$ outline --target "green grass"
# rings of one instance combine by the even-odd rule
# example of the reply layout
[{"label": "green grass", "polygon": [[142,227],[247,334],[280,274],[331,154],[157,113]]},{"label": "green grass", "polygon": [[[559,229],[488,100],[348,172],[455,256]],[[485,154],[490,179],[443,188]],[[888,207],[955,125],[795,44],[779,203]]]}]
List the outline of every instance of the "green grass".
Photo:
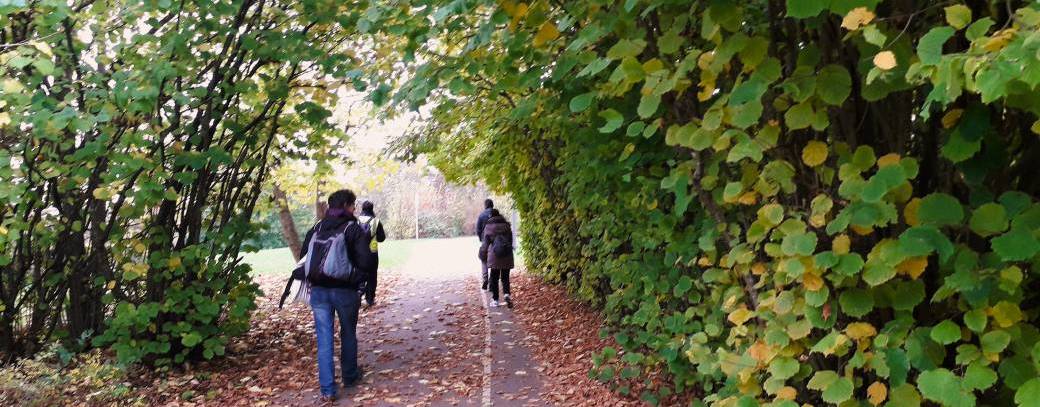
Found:
[{"label": "green grass", "polygon": [[[254,273],[261,275],[283,275],[288,276],[295,264],[292,256],[288,248],[278,248],[243,254],[244,263],[251,265]],[[415,246],[426,239],[403,240],[387,241],[379,245],[380,259],[380,269],[385,270],[398,268],[402,266]]]}]

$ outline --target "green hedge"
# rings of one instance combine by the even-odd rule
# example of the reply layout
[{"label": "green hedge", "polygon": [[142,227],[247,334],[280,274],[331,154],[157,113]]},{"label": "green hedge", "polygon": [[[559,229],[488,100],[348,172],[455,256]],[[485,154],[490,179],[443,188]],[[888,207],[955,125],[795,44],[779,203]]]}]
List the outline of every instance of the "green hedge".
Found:
[{"label": "green hedge", "polygon": [[433,122],[408,140],[415,151],[429,153],[434,163],[456,180],[483,180],[514,197],[523,217],[522,231],[529,269],[571,286],[580,297],[604,307],[625,354],[607,348],[597,361],[623,364],[596,372],[603,380],[637,377],[651,369],[665,368],[673,381],[648,401],[678,390],[704,396],[690,404],[749,405],[1035,405],[1040,399],[1040,332],[1037,328],[1040,207],[1038,203],[1040,144],[1040,7],[1028,2],[931,2],[859,0],[687,1],[438,1],[423,9],[374,8],[372,26],[400,39],[402,49],[419,61],[390,102],[412,106],[431,105]]}]

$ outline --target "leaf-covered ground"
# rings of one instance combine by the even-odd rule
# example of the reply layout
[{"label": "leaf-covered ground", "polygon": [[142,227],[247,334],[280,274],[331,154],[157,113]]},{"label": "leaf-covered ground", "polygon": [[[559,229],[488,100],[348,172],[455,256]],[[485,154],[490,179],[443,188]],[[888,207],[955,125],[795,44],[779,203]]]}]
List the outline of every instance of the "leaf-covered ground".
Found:
[{"label": "leaf-covered ground", "polygon": [[[560,287],[548,286],[535,277],[515,274],[513,287],[517,308],[487,308],[478,286],[474,241],[457,240],[433,240],[417,245],[402,268],[381,273],[378,305],[362,309],[359,326],[359,358],[366,375],[361,385],[341,391],[338,405],[388,406],[417,405],[501,405],[512,406],[577,405],[627,406],[641,403],[613,392],[605,385],[587,378],[592,353],[608,343],[598,337],[602,319],[598,314],[569,299]],[[296,303],[279,312],[275,301],[284,281],[278,275],[257,277],[267,296],[261,299],[253,330],[230,344],[226,358],[169,373],[141,373],[132,380],[134,400],[152,405],[185,406],[199,405],[301,406],[318,405],[312,320],[308,306]],[[64,400],[66,405],[77,405],[75,397]],[[486,364],[492,373],[485,375]]]}]

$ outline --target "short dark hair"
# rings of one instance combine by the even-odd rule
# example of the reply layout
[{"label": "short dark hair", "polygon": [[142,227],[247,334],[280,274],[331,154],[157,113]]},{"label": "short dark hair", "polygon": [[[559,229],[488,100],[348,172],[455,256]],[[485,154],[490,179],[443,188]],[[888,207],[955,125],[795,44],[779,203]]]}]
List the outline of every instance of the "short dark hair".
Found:
[{"label": "short dark hair", "polygon": [[492,217],[502,216],[501,215],[501,213],[496,209],[491,209],[490,213]]},{"label": "short dark hair", "polygon": [[348,189],[342,189],[329,194],[328,201],[329,208],[342,208],[354,205],[356,201],[356,196],[354,192]]},{"label": "short dark hair", "polygon": [[494,204],[492,200],[490,199],[485,199],[484,204],[485,208],[488,209],[494,208]]},{"label": "short dark hair", "polygon": [[361,206],[361,210],[362,214],[368,215],[370,216],[374,216],[374,204],[370,201],[364,201]]}]

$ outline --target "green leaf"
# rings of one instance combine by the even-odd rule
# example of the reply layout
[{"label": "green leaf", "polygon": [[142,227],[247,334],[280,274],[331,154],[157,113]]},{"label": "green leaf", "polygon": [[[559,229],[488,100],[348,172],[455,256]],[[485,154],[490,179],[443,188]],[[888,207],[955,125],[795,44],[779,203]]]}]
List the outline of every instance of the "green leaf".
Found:
[{"label": "green leaf", "polygon": [[829,403],[835,404],[839,404],[851,398],[854,390],[854,386],[851,380],[842,376],[824,390],[822,396],[823,400]]},{"label": "green leaf", "polygon": [[961,339],[961,334],[960,327],[948,318],[932,328],[930,335],[931,338],[942,345],[948,345]]},{"label": "green leaf", "polygon": [[889,403],[886,404],[886,407],[919,407],[921,403],[921,395],[913,385],[903,383],[902,385],[892,388],[889,393]]},{"label": "green leaf", "polygon": [[33,62],[33,66],[38,70],[41,75],[48,76],[52,74],[55,70],[55,66],[53,62],[49,59],[38,59]]},{"label": "green leaf", "polygon": [[642,118],[649,118],[656,112],[661,101],[661,96],[657,94],[647,94],[642,96],[637,111],[638,115]]},{"label": "green leaf", "polygon": [[604,119],[607,122],[598,130],[602,133],[610,133],[620,128],[623,123],[624,119],[620,113],[614,109],[607,109],[599,112],[598,116]]},{"label": "green leaf", "polygon": [[970,41],[973,41],[986,35],[991,27],[996,23],[991,17],[985,17],[976,21],[969,26],[965,33],[965,37]]},{"label": "green leaf", "polygon": [[1005,261],[1023,261],[1028,260],[1035,256],[1040,249],[1040,244],[1033,233],[1022,227],[1014,227],[1008,232],[991,240],[992,249]]},{"label": "green leaf", "polygon": [[836,372],[828,370],[817,371],[807,384],[807,388],[814,390],[824,390],[832,385],[839,380],[839,376]]},{"label": "green leaf", "polygon": [[677,297],[682,297],[692,286],[692,279],[687,276],[682,276],[676,284],[673,290],[674,295]]},{"label": "green leaf", "polygon": [[813,254],[817,244],[817,237],[815,233],[801,233],[785,236],[782,242],[781,249],[788,256],[797,255],[807,256]]},{"label": "green leaf", "polygon": [[975,309],[964,314],[964,322],[967,327],[974,332],[981,333],[985,328],[988,322],[988,318],[985,311],[980,309]]},{"label": "green leaf", "polygon": [[606,55],[607,58],[614,60],[629,57],[637,57],[643,50],[647,44],[645,40],[639,39],[634,40],[622,39],[609,49]]},{"label": "green leaf", "polygon": [[972,16],[972,10],[963,4],[949,6],[944,8],[946,22],[951,26],[958,30],[959,30],[965,27],[971,22]]},{"label": "green leaf", "polygon": [[982,350],[987,353],[1000,353],[1009,345],[1011,337],[1006,331],[1000,330],[995,330],[982,335],[980,342],[982,346]]},{"label": "green leaf", "polygon": [[790,357],[777,357],[770,364],[768,370],[772,377],[775,378],[784,380],[794,376],[800,369],[800,363],[796,360]]},{"label": "green leaf", "polygon": [[925,256],[934,252],[939,254],[940,261],[944,262],[950,258],[954,253],[954,248],[953,244],[939,229],[934,226],[915,226],[903,232],[899,237],[899,248],[906,256],[911,257]]},{"label": "green leaf", "polygon": [[569,107],[570,111],[576,113],[584,111],[590,106],[594,98],[595,94],[594,92],[589,92],[573,97],[570,102]]},{"label": "green leaf", "polygon": [[1025,383],[1016,391],[1014,399],[1017,406],[1022,407],[1040,407],[1040,378],[1033,378]]},{"label": "green leaf", "polygon": [[784,117],[787,127],[793,130],[808,128],[812,123],[813,118],[815,114],[811,104],[807,101],[798,104],[792,107],[785,112]]},{"label": "green leaf", "polygon": [[826,66],[818,72],[816,91],[821,100],[828,104],[836,106],[840,106],[850,94],[852,82],[851,77],[845,68],[834,64]]},{"label": "green leaf", "polygon": [[884,46],[887,40],[887,36],[883,33],[873,24],[872,24],[865,27],[862,31],[864,38],[867,43],[874,45],[880,48]]},{"label": "green leaf", "polygon": [[839,297],[839,302],[844,313],[850,316],[858,318],[863,316],[869,313],[873,310],[875,301],[871,293],[862,289],[855,288],[843,291]]},{"label": "green leaf", "polygon": [[950,136],[941,148],[942,155],[954,163],[962,162],[975,156],[981,149],[981,138],[978,133],[972,134],[963,131],[958,128],[953,131]]},{"label": "green leaf", "polygon": [[955,31],[952,27],[944,26],[934,27],[919,40],[917,51],[923,65],[936,65],[941,61],[943,44],[954,35]]},{"label": "green leaf", "polygon": [[984,237],[1000,233],[1007,229],[1009,223],[1004,206],[996,203],[986,203],[975,209],[973,212],[969,222],[970,228],[979,235]]},{"label": "green leaf", "polygon": [[918,209],[918,218],[922,224],[931,224],[939,226],[960,224],[964,216],[963,209],[959,201],[951,195],[943,193],[934,193],[923,198]]},{"label": "green leaf", "polygon": [[990,368],[977,362],[968,366],[964,376],[964,385],[966,389],[975,390],[984,390],[992,386],[998,379],[997,373]]},{"label": "green leaf", "polygon": [[786,0],[787,16],[795,18],[807,18],[816,16],[826,9],[828,2],[821,0]]},{"label": "green leaf", "polygon": [[183,345],[190,348],[202,342],[202,337],[196,332],[189,332],[191,333],[186,333],[182,335],[182,339],[181,341]]},{"label": "green leaf", "polygon": [[974,395],[966,392],[962,389],[961,380],[949,370],[943,368],[931,370],[922,372],[918,377],[918,387],[922,395],[927,399],[949,406],[974,406],[975,402]]}]

